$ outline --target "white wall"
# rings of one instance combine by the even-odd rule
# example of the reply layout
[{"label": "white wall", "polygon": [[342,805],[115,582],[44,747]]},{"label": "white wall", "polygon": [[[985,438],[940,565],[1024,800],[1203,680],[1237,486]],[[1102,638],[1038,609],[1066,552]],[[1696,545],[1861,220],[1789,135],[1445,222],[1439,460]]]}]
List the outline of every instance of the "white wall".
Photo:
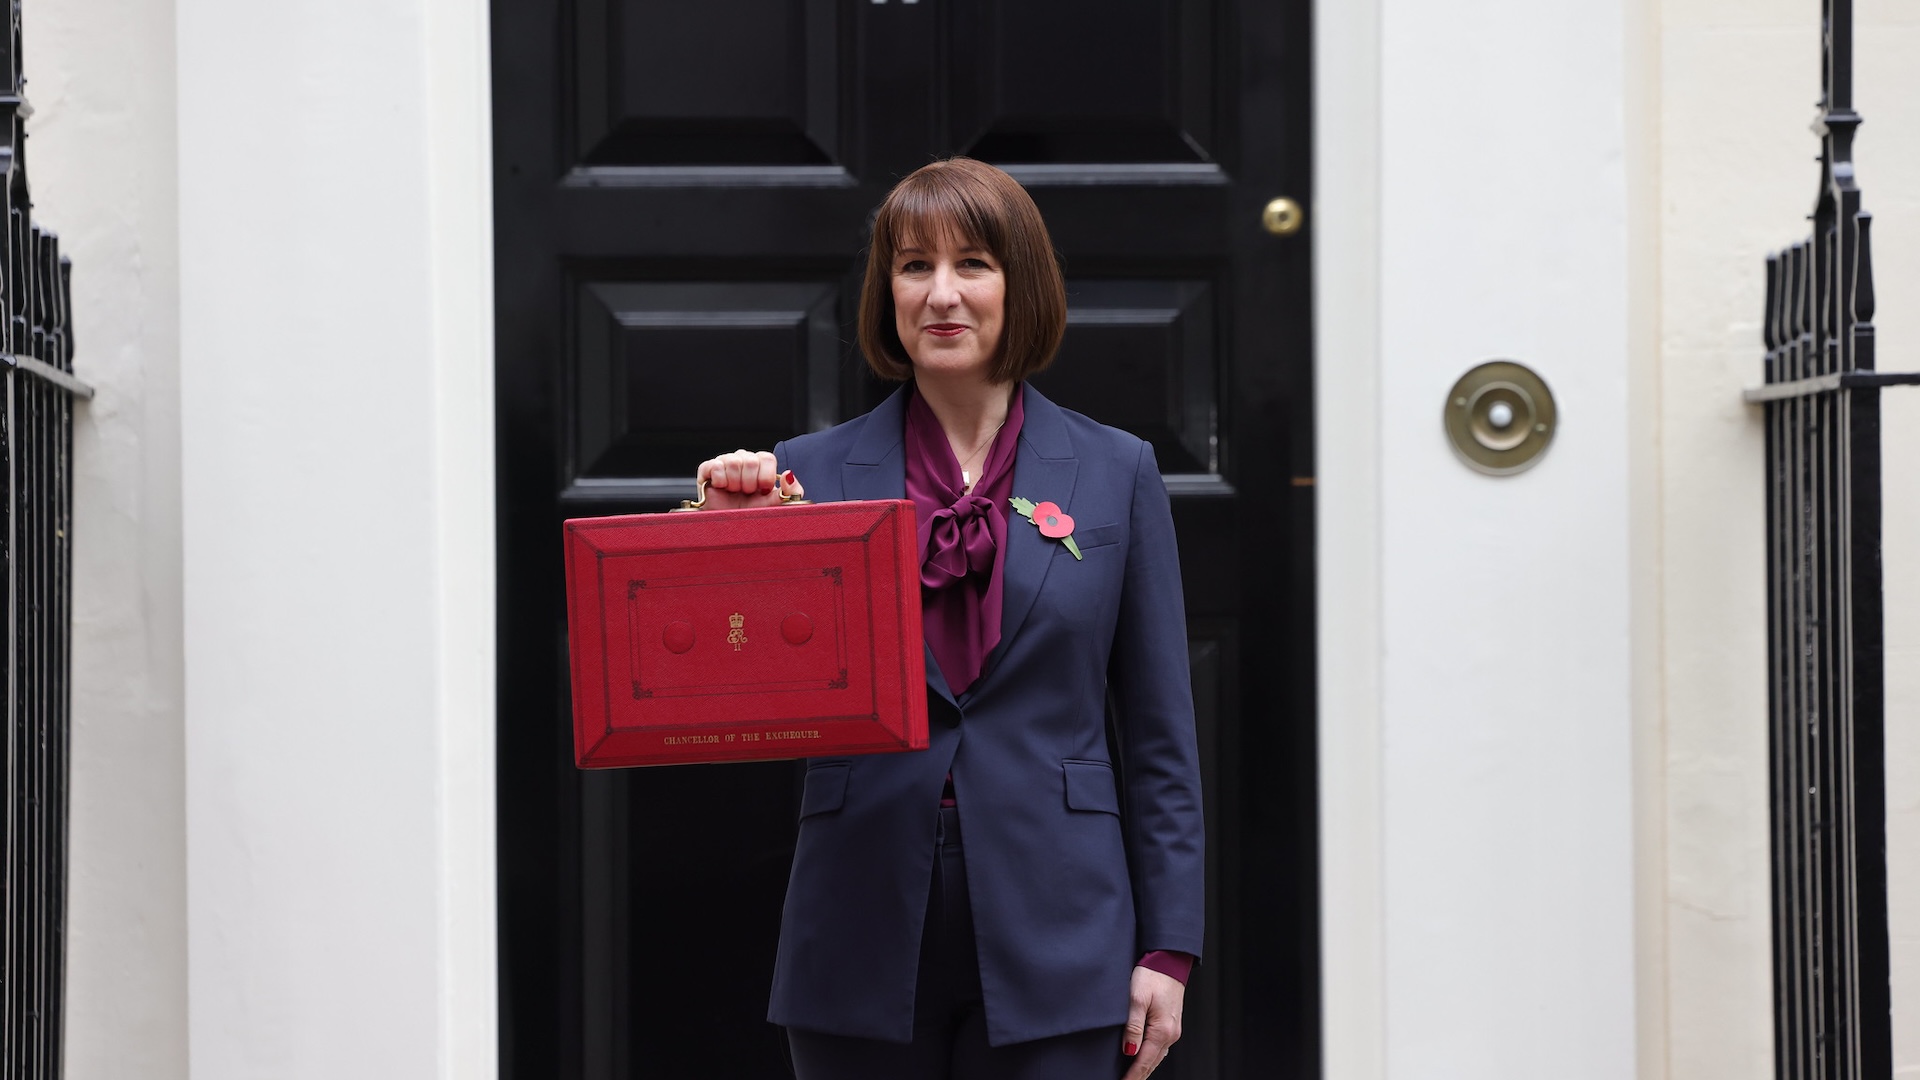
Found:
[{"label": "white wall", "polygon": [[[1664,1075],[1710,1080],[1770,1074],[1772,1057],[1763,521],[1760,411],[1738,403],[1738,390],[1758,382],[1764,254],[1801,238],[1818,181],[1818,143],[1807,127],[1820,87],[1819,12],[1801,0],[1661,0],[1661,349],[1663,718],[1666,816],[1664,972],[1669,1052]],[[1888,742],[1896,1051],[1903,1075],[1920,1075],[1920,498],[1920,391],[1885,393]],[[1905,298],[1920,288],[1920,13],[1907,0],[1862,0],[1857,4],[1855,105],[1866,118],[1857,146],[1860,180],[1875,226],[1881,368],[1920,370],[1920,320]]]},{"label": "white wall", "polygon": [[181,296],[190,1030],[195,1080],[486,1077],[496,1072],[493,835],[493,594],[490,181],[487,4],[477,0],[178,0]]},{"label": "white wall", "polygon": [[[1550,1059],[1561,1077],[1622,1077],[1634,1066],[1627,440],[1627,192],[1624,169],[1624,10],[1619,0],[1568,5],[1489,0],[1469,5],[1387,0],[1383,4],[1381,347],[1383,677],[1388,1069],[1391,1076],[1529,1077]],[[1554,388],[1563,423],[1547,458],[1524,475],[1491,479],[1465,469],[1446,446],[1440,421],[1449,387],[1468,367],[1498,357],[1531,364]]]},{"label": "white wall", "polygon": [[1386,1072],[1386,895],[1382,803],[1381,494],[1380,382],[1381,0],[1339,0],[1315,4],[1315,192],[1310,212],[1315,300],[1316,577],[1321,976],[1324,1075],[1331,1080],[1385,1080]]},{"label": "white wall", "polygon": [[[1578,1074],[1716,1079],[1771,1073],[1764,581],[1760,417],[1738,394],[1759,379],[1763,254],[1800,237],[1818,178],[1808,120],[1819,92],[1819,12],[1802,0],[1637,0],[1574,6],[1358,0],[1320,7],[1317,109],[1323,828],[1329,1077],[1528,1075],[1530,1056]],[[1902,1075],[1920,1075],[1920,473],[1920,391],[1885,394],[1889,791],[1896,1056]],[[1860,178],[1875,216],[1882,368],[1920,370],[1920,277],[1920,11],[1904,0],[1859,0]],[[1506,354],[1535,363],[1561,396],[1566,426],[1545,464],[1515,481],[1481,481],[1452,466],[1438,435],[1439,392],[1474,358]],[[1500,618],[1525,604],[1546,612],[1527,622]]]},{"label": "white wall", "polygon": [[[1920,1078],[1920,388],[1883,392],[1884,528],[1888,689],[1887,732],[1890,898],[1896,1075]],[[1856,106],[1867,120],[1860,130],[1856,154],[1865,201],[1875,215],[1874,231],[1879,365],[1883,370],[1920,371],[1920,307],[1911,300],[1920,294],[1920,6],[1909,0],[1857,0]]]},{"label": "white wall", "polygon": [[28,155],[36,217],[61,235],[63,251],[72,257],[78,372],[97,389],[97,398],[78,410],[75,442],[73,752],[66,1076],[76,1080],[134,1077],[179,1080],[187,1075],[186,920],[180,565],[177,268],[173,10],[170,0],[45,0],[24,5],[25,64],[33,106]]},{"label": "white wall", "polygon": [[1761,380],[1764,255],[1801,237],[1818,181],[1818,143],[1806,127],[1819,93],[1819,10],[1800,0],[1663,0],[1661,30],[1661,236],[1662,668],[1666,821],[1663,974],[1668,1001],[1665,1075],[1707,1080],[1772,1074],[1763,455],[1761,412],[1740,402],[1740,390]]},{"label": "white wall", "polygon": [[[1343,553],[1322,585],[1323,788],[1337,804],[1324,836],[1326,908],[1380,912],[1372,934],[1349,914],[1331,930],[1324,964],[1379,971],[1378,986],[1329,984],[1330,1061],[1348,1061],[1357,1077],[1534,1077],[1549,1060],[1557,1076],[1628,1076],[1635,1063],[1632,588],[1630,463],[1628,9],[1622,0],[1568,6],[1497,0],[1451,5],[1378,0],[1376,37],[1365,14],[1342,12],[1321,28],[1318,246],[1322,254],[1319,317],[1319,355],[1323,553],[1377,536],[1376,580],[1366,581],[1368,555]],[[1440,422],[1448,386],[1466,369],[1493,357],[1526,361],[1551,383],[1563,423],[1548,457],[1528,474],[1496,480],[1466,470],[1447,447]],[[1366,98],[1378,100],[1378,165],[1344,122],[1364,127]],[[1377,295],[1359,278],[1362,257],[1327,253],[1358,246],[1378,259]],[[1374,220],[1357,221],[1326,204],[1365,215],[1368,184],[1378,183]],[[1383,1057],[1342,1042],[1381,1032]],[[1373,816],[1345,791],[1379,792]],[[1366,339],[1354,321],[1377,328],[1377,354]],[[1358,454],[1341,474],[1340,453]]]}]

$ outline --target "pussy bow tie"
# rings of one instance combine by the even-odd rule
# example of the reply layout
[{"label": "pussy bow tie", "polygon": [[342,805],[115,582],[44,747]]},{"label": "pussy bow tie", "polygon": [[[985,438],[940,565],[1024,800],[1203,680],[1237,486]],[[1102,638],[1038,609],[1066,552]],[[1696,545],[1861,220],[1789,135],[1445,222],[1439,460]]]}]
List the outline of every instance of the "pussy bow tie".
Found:
[{"label": "pussy bow tie", "polygon": [[969,575],[990,573],[993,564],[995,548],[990,526],[991,501],[979,495],[964,495],[949,507],[937,511],[930,517],[921,575],[923,586],[930,589],[940,589],[966,579]]}]

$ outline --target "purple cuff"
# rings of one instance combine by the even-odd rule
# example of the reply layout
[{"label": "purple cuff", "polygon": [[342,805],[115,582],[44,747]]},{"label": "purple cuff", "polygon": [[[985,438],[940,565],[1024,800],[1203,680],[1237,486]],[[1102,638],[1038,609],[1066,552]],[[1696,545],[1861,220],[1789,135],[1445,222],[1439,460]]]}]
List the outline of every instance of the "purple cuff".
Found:
[{"label": "purple cuff", "polygon": [[1137,965],[1171,977],[1185,985],[1188,981],[1195,959],[1192,955],[1182,952],[1157,950],[1146,953],[1139,961]]}]

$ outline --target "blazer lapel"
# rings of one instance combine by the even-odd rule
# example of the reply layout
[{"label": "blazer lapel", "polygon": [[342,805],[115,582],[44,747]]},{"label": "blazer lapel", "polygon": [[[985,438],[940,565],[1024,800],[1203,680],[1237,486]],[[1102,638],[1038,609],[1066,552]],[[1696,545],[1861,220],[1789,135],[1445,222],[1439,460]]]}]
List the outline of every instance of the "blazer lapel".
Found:
[{"label": "blazer lapel", "polygon": [[[1078,464],[1061,410],[1029,385],[1025,389],[1023,425],[1015,463],[1013,495],[1036,503],[1052,501],[1070,513]],[[968,693],[976,694],[1018,634],[1032,608],[1061,543],[1044,537],[1025,519],[1008,507],[1007,552],[1004,570],[1001,640],[990,655],[981,678]]]},{"label": "blazer lapel", "polygon": [[[858,439],[843,465],[842,489],[846,500],[899,500],[905,498],[904,473],[904,416],[909,388],[903,386],[869,412]],[[925,668],[930,686],[950,703],[958,705],[928,646],[925,650]]]},{"label": "blazer lapel", "polygon": [[905,498],[903,434],[907,387],[902,387],[869,412],[856,441],[843,465],[842,481],[845,498],[849,500],[896,500]]}]

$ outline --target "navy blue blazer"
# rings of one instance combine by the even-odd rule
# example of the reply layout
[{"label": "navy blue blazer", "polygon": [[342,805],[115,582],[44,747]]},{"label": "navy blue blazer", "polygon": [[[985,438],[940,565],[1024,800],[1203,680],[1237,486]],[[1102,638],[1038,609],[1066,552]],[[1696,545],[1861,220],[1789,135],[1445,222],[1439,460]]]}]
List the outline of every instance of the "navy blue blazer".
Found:
[{"label": "navy blue blazer", "polygon": [[[1003,1045],[1126,1022],[1134,963],[1147,950],[1202,951],[1204,838],[1182,587],[1170,503],[1149,444],[1059,407],[1028,386],[1012,494],[1059,504],[1073,519],[1082,562],[1016,515],[1009,520],[1001,639],[972,688],[955,699],[928,654],[930,748],[926,752],[814,760],[807,765],[798,841],[783,916],[768,1017],[774,1024],[900,1043],[911,1041],[919,947],[935,852],[935,826],[944,778],[951,772],[961,815],[989,1042]],[[780,467],[794,470],[812,501],[904,498],[904,388],[862,418],[776,446]],[[1104,732],[1109,701],[1119,722],[1123,799]]]}]

